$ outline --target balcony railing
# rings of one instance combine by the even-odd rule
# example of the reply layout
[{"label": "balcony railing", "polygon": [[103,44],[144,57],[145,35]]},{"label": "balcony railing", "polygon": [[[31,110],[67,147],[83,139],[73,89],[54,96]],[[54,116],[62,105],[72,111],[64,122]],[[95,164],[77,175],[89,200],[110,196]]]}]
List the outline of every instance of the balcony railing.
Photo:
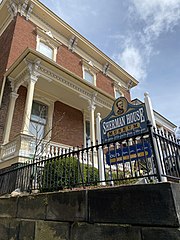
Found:
[{"label": "balcony railing", "polygon": [[61,154],[68,149],[72,147],[67,145],[66,145],[44,140],[42,141],[38,144],[34,138],[33,136],[24,134],[19,134],[14,140],[9,142],[9,143],[2,145],[0,151],[0,162],[16,159],[16,162],[26,162],[29,160],[35,159],[36,158],[40,158],[45,156],[49,156],[53,157]]}]

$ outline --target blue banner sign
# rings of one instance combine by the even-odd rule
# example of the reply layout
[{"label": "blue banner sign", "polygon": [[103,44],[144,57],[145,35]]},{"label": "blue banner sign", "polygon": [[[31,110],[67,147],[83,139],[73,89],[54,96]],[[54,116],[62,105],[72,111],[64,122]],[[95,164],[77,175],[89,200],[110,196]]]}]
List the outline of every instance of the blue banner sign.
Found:
[{"label": "blue banner sign", "polygon": [[139,135],[142,133],[148,132],[147,125],[147,115],[146,111],[145,106],[144,104],[134,105],[128,102],[126,98],[122,97],[121,97],[117,99],[116,99],[112,107],[112,109],[110,113],[106,118],[102,119],[100,124],[101,126],[101,137],[102,143],[110,142],[111,141]]},{"label": "blue banner sign", "polygon": [[128,162],[131,160],[132,161],[140,160],[148,158],[152,156],[152,152],[150,146],[151,145],[147,142],[142,143],[144,144],[140,143],[135,145],[133,145],[126,147],[118,148],[115,152],[115,150],[110,151],[106,153],[106,163],[109,165],[118,164]]}]

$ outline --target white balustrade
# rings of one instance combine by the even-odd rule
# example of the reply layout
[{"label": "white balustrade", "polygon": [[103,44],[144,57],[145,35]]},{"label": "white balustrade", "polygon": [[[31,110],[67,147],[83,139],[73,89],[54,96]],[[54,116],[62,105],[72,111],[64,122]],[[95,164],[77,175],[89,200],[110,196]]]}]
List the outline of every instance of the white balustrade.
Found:
[{"label": "white balustrade", "polygon": [[60,155],[69,149],[71,146],[53,142],[43,141],[39,144],[38,145],[33,137],[33,136],[28,135],[24,134],[19,134],[14,140],[6,144],[1,146],[0,153],[0,160],[1,162],[15,158],[15,157],[25,161],[36,158],[37,159],[44,157],[54,157]]}]

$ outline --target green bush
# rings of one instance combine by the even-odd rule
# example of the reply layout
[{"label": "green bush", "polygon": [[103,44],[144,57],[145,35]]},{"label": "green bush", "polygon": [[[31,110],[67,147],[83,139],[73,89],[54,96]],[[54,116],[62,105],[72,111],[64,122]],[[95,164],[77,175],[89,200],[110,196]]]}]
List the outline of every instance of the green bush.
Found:
[{"label": "green bush", "polygon": [[90,165],[85,164],[81,164],[82,168],[83,175],[84,179],[83,178],[85,185],[97,185],[97,184],[99,180],[99,173],[98,169]]},{"label": "green bush", "polygon": [[98,169],[89,165],[80,163],[77,158],[73,157],[65,157],[67,158],[56,159],[47,161],[44,166],[43,174],[42,175],[41,188],[41,192],[44,192],[60,190],[66,188],[72,188],[81,185],[97,185],[97,184],[99,177]]}]

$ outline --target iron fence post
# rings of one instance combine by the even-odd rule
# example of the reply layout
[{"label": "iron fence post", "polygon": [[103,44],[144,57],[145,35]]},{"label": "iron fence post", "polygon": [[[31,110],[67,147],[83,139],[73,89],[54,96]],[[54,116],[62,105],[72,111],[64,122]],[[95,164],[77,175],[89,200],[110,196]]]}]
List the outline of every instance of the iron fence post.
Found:
[{"label": "iron fence post", "polygon": [[152,149],[154,157],[155,167],[156,165],[157,177],[159,182],[166,182],[167,180],[167,178],[162,176],[163,175],[163,171],[161,161],[160,157],[158,153],[158,147],[153,135],[152,126],[151,122],[148,119],[147,124],[147,125],[149,132],[150,140],[152,145]]}]

